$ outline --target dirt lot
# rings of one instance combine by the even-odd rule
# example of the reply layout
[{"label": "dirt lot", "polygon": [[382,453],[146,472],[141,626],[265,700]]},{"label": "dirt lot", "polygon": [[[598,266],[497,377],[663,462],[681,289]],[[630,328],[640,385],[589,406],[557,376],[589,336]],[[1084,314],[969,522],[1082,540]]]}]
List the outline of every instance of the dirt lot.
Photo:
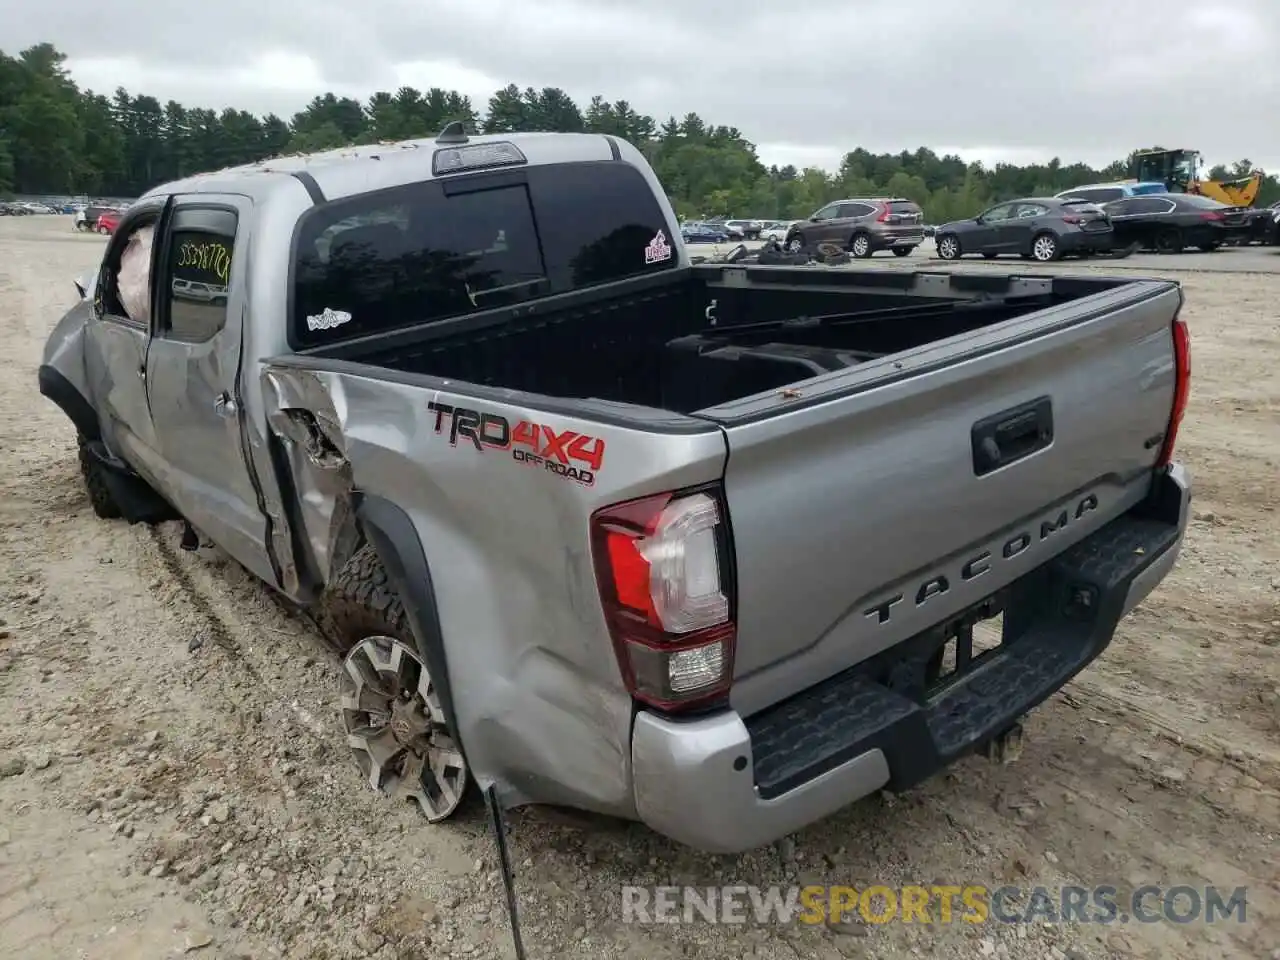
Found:
[{"label": "dirt lot", "polygon": [[[1194,395],[1180,450],[1196,481],[1196,518],[1176,572],[1128,622],[1104,658],[1032,718],[1023,759],[1007,767],[972,758],[910,794],[866,801],[772,849],[732,859],[693,854],[632,825],[593,825],[539,811],[512,815],[513,846],[527,939],[533,956],[571,958],[947,958],[1280,958],[1280,377],[1280,276],[1181,273],[1194,340]],[[70,425],[34,388],[45,333],[74,296],[70,278],[96,264],[102,240],[74,236],[65,218],[0,221],[0,325],[6,340],[0,392],[0,956],[18,958],[296,957],[510,957],[495,860],[480,810],[435,829],[366,790],[340,742],[335,719],[336,665],[305,627],[214,552],[180,553],[177,532],[95,520],[80,485]],[[796,880],[858,885],[920,883],[1249,886],[1247,923],[1082,925],[710,926],[623,926],[619,906],[622,883],[784,883]]]}]

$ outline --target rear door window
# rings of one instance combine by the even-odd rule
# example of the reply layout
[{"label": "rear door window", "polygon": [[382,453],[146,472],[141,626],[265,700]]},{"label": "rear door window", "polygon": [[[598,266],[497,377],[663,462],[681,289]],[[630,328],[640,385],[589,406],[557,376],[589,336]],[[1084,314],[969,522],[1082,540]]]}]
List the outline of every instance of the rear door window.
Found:
[{"label": "rear door window", "polygon": [[649,184],[635,167],[615,162],[534,166],[523,171],[426,181],[326,204],[310,212],[300,224],[294,268],[294,298],[291,334],[297,349],[459,316],[669,268],[677,264],[671,235]]},{"label": "rear door window", "polygon": [[876,211],[875,208],[865,203],[851,202],[839,204],[838,218],[842,219],[851,219],[864,217]]}]

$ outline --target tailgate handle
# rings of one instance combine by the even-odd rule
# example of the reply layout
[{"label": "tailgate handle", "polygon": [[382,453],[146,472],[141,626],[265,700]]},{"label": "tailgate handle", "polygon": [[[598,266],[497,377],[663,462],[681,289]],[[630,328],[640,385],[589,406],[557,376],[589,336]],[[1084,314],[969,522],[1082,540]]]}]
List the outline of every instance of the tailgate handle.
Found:
[{"label": "tailgate handle", "polygon": [[1047,395],[980,420],[972,426],[971,438],[975,476],[982,476],[1025,458],[1052,444],[1054,431],[1051,400]]}]

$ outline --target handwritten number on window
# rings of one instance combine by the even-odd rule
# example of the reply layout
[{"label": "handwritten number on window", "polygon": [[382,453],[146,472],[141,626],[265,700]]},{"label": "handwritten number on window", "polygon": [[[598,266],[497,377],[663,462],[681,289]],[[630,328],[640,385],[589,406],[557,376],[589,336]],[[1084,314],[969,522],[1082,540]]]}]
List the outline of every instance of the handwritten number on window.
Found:
[{"label": "handwritten number on window", "polygon": [[187,241],[179,245],[177,268],[193,268],[213,274],[225,285],[228,281],[231,262],[231,251],[225,244],[218,242],[197,242]]}]

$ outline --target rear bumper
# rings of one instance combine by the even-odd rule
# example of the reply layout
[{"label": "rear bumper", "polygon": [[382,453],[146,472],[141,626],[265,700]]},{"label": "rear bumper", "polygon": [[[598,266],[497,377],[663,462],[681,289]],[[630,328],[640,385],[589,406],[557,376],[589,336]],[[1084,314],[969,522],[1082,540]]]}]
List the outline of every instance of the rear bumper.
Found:
[{"label": "rear bumper", "polygon": [[1063,252],[1091,252],[1111,250],[1113,246],[1114,235],[1112,230],[1093,232],[1081,231],[1066,233],[1060,236],[1060,246]]},{"label": "rear bumper", "polygon": [[872,246],[873,250],[886,250],[898,248],[913,248],[923,242],[924,236],[923,231],[916,233],[898,235],[886,234],[871,234]]},{"label": "rear bumper", "polygon": [[869,678],[860,664],[748,719],[731,711],[683,723],[640,712],[631,739],[636,806],[640,819],[661,834],[708,852],[733,853],[755,848],[812,823],[881,788],[905,789],[994,738],[1066,683],[1108,647],[1119,620],[1140,603],[1172,568],[1181,546],[1189,514],[1190,488],[1184,469],[1176,465],[1158,479],[1148,500],[1014,584],[1005,617],[1005,642],[975,670],[926,701],[913,699]]}]

